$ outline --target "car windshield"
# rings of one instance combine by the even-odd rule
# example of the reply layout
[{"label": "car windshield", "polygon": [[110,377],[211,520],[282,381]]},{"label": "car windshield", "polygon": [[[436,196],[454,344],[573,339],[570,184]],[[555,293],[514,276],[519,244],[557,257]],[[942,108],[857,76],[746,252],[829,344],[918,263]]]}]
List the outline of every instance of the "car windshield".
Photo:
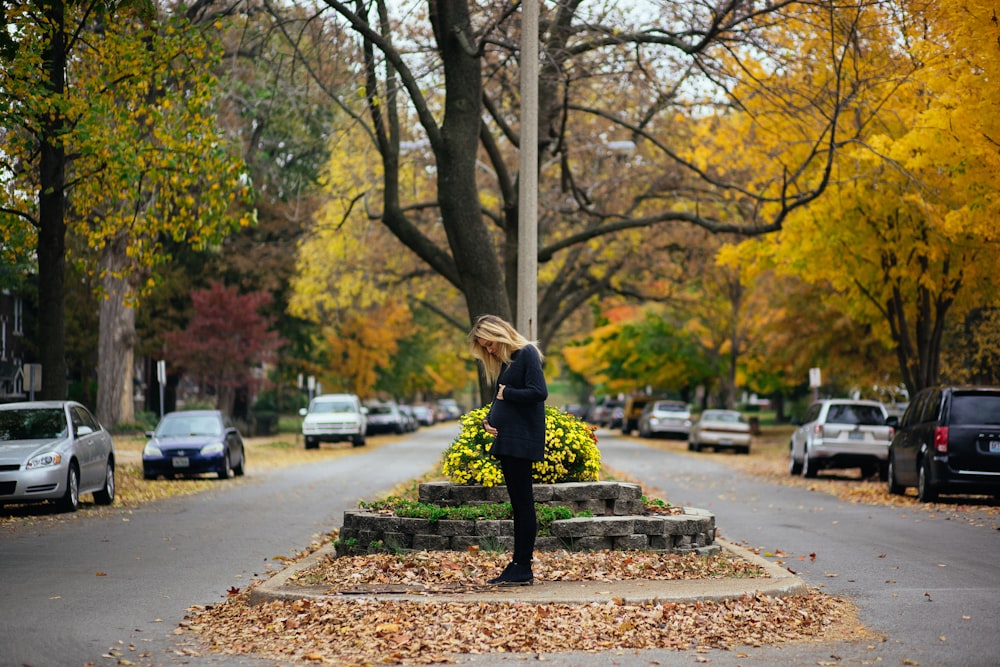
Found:
[{"label": "car windshield", "polygon": [[167,416],[158,428],[156,434],[160,437],[179,437],[200,435],[213,436],[221,435],[221,425],[216,418],[208,416],[177,416],[173,417]]},{"label": "car windshield", "polygon": [[314,401],[309,411],[316,413],[350,413],[355,411],[352,402],[344,400],[326,401],[318,401]]},{"label": "car windshield", "polygon": [[659,411],[668,412],[684,412],[687,410],[686,406],[682,404],[666,403],[661,403],[656,404],[654,409]]},{"label": "car windshield", "polygon": [[369,406],[369,415],[388,415],[393,414],[393,410],[391,406]]},{"label": "car windshield", "polygon": [[702,420],[731,423],[737,423],[742,421],[742,417],[739,413],[720,411],[706,411],[703,415]]},{"label": "car windshield", "polygon": [[0,441],[10,441],[40,439],[52,439],[65,436],[67,429],[65,414],[61,408],[32,408],[30,409],[16,409],[0,411]]},{"label": "car windshield", "polygon": [[1000,394],[954,394],[952,399],[951,420],[952,424],[985,424],[996,425],[1000,424]]},{"label": "car windshield", "polygon": [[830,406],[826,421],[828,423],[860,425],[884,425],[886,420],[880,407],[871,405],[835,404]]}]

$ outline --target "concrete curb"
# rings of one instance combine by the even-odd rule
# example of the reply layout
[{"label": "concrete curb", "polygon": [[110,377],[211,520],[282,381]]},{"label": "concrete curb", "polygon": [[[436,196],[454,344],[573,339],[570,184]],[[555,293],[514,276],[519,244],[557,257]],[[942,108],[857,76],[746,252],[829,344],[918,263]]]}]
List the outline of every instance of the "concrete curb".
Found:
[{"label": "concrete curb", "polygon": [[664,602],[722,601],[742,598],[747,595],[761,594],[773,597],[787,597],[805,594],[808,588],[801,578],[747,550],[721,539],[715,539],[721,547],[735,555],[759,566],[770,575],[766,578],[737,578],[664,581],[657,580],[593,581],[536,581],[535,585],[516,587],[479,587],[453,592],[401,586],[389,590],[357,593],[329,593],[329,586],[305,586],[288,583],[293,576],[316,565],[323,558],[336,555],[332,544],[323,547],[253,588],[249,594],[249,602],[254,605],[277,600],[289,601],[302,599],[329,600],[403,601],[436,603],[447,602],[474,602],[554,604],[593,604],[612,603],[638,605],[648,605]]}]

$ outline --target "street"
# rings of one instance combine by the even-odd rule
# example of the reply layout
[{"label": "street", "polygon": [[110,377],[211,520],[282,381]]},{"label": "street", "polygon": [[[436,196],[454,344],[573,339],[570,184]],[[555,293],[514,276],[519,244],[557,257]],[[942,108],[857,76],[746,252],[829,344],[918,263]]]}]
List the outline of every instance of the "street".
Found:
[{"label": "street", "polygon": [[[289,557],[307,547],[315,537],[341,525],[342,512],[432,468],[459,428],[454,423],[421,431],[376,448],[360,448],[339,459],[267,472],[255,471],[250,457],[246,484],[220,484],[210,492],[100,516],[0,530],[0,580],[5,602],[0,613],[0,666],[114,665],[120,657],[140,665],[274,665],[272,660],[215,656],[200,647],[196,655],[173,634],[189,606],[218,603],[231,587],[241,588],[283,566],[279,557]],[[661,449],[609,431],[600,431],[600,446],[605,464],[642,481],[647,492],[679,505],[703,508],[715,513],[720,537],[760,552],[794,570],[808,585],[855,602],[863,624],[886,639],[860,643],[812,643],[722,651],[651,651],[545,655],[546,663],[555,667],[617,665],[689,665],[698,660],[722,666],[775,664],[920,665],[984,667],[998,664],[1000,641],[994,630],[1000,587],[996,566],[999,535],[996,516],[965,516],[956,510],[934,515],[921,508],[900,509],[847,503],[817,492],[767,483],[725,465],[725,458],[685,452],[683,443]],[[517,665],[526,656],[482,655],[458,657],[459,665]]]},{"label": "street", "polygon": [[[860,609],[860,619],[871,629],[886,636],[886,642],[867,646],[809,646],[775,649],[762,654],[749,650],[764,664],[768,659],[786,664],[827,664],[835,654],[846,664],[858,664],[966,666],[1000,664],[1000,639],[994,631],[1000,596],[1000,575],[996,566],[1000,545],[997,515],[976,522],[931,513],[922,508],[904,509],[844,503],[829,495],[786,486],[764,484],[701,455],[656,451],[635,440],[600,434],[604,462],[658,489],[673,504],[703,508],[715,513],[720,537],[763,553],[784,554],[778,559],[801,576],[807,585],[853,601]],[[713,664],[751,664],[747,659],[723,661],[713,654]]]},{"label": "street", "polygon": [[289,558],[306,548],[315,537],[340,526],[343,512],[433,468],[458,429],[456,422],[414,433],[404,441],[358,449],[341,458],[266,472],[255,470],[251,451],[244,484],[221,482],[209,492],[111,513],[111,517],[83,517],[0,531],[0,586],[4,601],[0,611],[0,666],[79,667],[86,665],[116,665],[118,655],[136,664],[169,665],[260,664],[273,666],[273,661],[198,658],[184,653],[173,633],[189,606],[221,602],[231,587],[244,588],[257,576],[265,576],[284,567],[279,558]]}]

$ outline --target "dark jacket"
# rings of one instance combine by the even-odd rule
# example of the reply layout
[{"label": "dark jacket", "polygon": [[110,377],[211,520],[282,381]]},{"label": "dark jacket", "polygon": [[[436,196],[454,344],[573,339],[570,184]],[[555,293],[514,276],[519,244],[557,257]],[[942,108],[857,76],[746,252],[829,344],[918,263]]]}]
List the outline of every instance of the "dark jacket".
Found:
[{"label": "dark jacket", "polygon": [[505,385],[502,401],[495,398],[486,420],[499,432],[490,451],[495,456],[508,456],[537,461],[544,460],[545,426],[544,402],[548,395],[547,388],[538,351],[530,345],[513,353],[511,363],[502,370],[497,383]]}]

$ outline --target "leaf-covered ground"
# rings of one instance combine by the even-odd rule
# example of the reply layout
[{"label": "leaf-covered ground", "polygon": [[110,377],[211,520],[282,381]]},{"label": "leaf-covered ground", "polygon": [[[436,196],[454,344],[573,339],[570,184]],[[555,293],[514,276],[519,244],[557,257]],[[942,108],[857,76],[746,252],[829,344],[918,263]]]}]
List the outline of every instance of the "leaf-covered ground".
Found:
[{"label": "leaf-covered ground", "polygon": [[[248,591],[231,591],[231,597],[217,605],[192,608],[182,629],[199,651],[253,655],[300,664],[366,665],[450,663],[458,654],[589,652],[653,648],[697,651],[709,648],[734,649],[803,640],[878,640],[858,623],[851,603],[814,591],[806,595],[779,599],[761,595],[726,602],[638,605],[617,602],[577,604],[376,601],[352,596],[248,604]],[[303,585],[327,584],[333,591],[363,584],[421,584],[430,588],[464,581],[481,585],[505,564],[505,555],[485,553],[424,552],[413,554],[361,556],[326,560],[298,577]],[[686,579],[727,576],[762,576],[754,564],[725,553],[711,558],[608,551],[587,553],[537,552],[534,571],[538,580],[613,580],[646,578]]]},{"label": "leaf-covered ground", "polygon": [[[395,554],[377,554],[341,557],[325,557],[312,567],[302,570],[289,579],[289,583],[307,586],[328,586],[331,592],[353,588],[363,584],[406,585],[411,584],[432,585],[439,584],[485,585],[487,580],[497,575],[511,558],[509,553],[475,550],[464,552],[414,552]],[[668,554],[640,551],[606,551],[584,552],[552,551],[536,552],[533,573],[541,581],[592,581],[718,579],[730,577],[749,578],[768,577],[767,571],[756,564],[724,551],[711,556]]]},{"label": "leaf-covered ground", "polygon": [[[365,665],[447,663],[462,653],[543,653],[661,648],[678,650],[733,649],[794,641],[831,640],[881,641],[858,623],[852,603],[811,589],[809,595],[785,598],[749,597],[737,601],[643,606],[612,603],[573,605],[541,605],[537,604],[374,602],[348,596],[320,601],[273,602],[255,607],[247,605],[247,591],[235,591],[227,601],[211,607],[192,609],[184,630],[204,650],[228,653],[249,653],[301,664]],[[690,453],[694,456],[712,456],[733,467],[776,483],[800,486],[856,503],[901,507],[933,515],[940,513],[995,529],[999,512],[996,500],[984,497],[946,498],[935,504],[921,504],[912,493],[890,497],[881,481],[860,479],[856,471],[829,471],[812,480],[787,473],[787,433],[779,429],[756,440],[750,457],[724,453]],[[426,554],[384,555],[327,560],[298,575],[301,585],[326,585],[333,591],[363,584],[443,586],[466,580],[478,584],[496,573],[506,559],[495,554]],[[536,553],[535,573],[538,580],[561,580],[750,576],[747,564],[723,554],[709,559],[605,552],[571,553]],[[685,442],[647,441],[668,450],[687,451]]]}]

